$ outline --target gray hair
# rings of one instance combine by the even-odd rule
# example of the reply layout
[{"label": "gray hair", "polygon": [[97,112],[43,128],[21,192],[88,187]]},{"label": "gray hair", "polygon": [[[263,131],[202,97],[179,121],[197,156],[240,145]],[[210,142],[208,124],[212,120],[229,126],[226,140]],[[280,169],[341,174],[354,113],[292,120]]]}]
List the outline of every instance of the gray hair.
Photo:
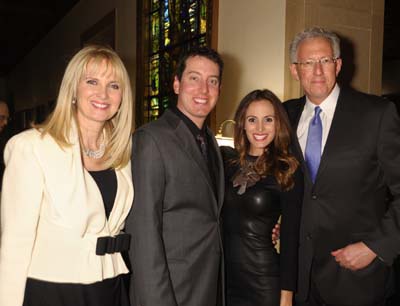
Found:
[{"label": "gray hair", "polygon": [[338,36],[334,33],[325,29],[316,27],[306,29],[302,32],[298,33],[291,42],[289,52],[290,50],[290,57],[291,63],[295,63],[298,61],[297,56],[297,51],[300,43],[307,39],[316,38],[323,38],[327,39],[330,43],[333,51],[333,58],[340,58],[340,40]]}]

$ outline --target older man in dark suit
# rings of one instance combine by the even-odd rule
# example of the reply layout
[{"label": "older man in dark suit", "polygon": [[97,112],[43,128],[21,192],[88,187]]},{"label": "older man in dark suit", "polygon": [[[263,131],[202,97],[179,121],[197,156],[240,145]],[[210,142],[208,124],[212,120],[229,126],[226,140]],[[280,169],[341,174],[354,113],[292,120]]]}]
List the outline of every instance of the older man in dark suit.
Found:
[{"label": "older man in dark suit", "polygon": [[[339,87],[335,80],[343,65],[340,56],[339,38],[333,33],[317,27],[298,34],[291,44],[291,72],[294,78],[300,82],[305,94],[302,98],[289,101],[284,104],[297,135],[297,152],[305,171],[305,191],[300,235],[298,297],[299,305],[352,305],[356,306],[383,305],[385,296],[385,286],[393,260],[400,251],[400,120],[393,104],[378,97]],[[387,187],[392,192],[393,199],[387,208],[385,201]]]},{"label": "older man in dark suit", "polygon": [[130,292],[133,305],[142,306],[212,306],[222,303],[222,246],[219,220],[221,207],[223,200],[223,166],[219,150],[214,136],[205,123],[206,117],[215,106],[219,97],[223,63],[219,55],[207,47],[190,51],[180,61],[173,85],[174,90],[178,97],[176,107],[166,110],[160,119],[137,130],[133,142],[132,164],[135,198],[132,211],[127,221],[127,229],[133,236],[133,246],[130,253],[133,273]]}]

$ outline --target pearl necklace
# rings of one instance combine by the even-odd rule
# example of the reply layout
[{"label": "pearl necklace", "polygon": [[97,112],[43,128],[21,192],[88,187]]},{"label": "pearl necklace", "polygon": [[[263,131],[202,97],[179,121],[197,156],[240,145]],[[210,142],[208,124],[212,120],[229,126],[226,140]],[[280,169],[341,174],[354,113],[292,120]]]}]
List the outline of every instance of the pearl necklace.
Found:
[{"label": "pearl necklace", "polygon": [[83,145],[83,152],[87,157],[95,159],[99,159],[102,158],[105,152],[105,137],[103,133],[103,139],[101,144],[100,145],[98,150],[93,150],[86,148]]}]

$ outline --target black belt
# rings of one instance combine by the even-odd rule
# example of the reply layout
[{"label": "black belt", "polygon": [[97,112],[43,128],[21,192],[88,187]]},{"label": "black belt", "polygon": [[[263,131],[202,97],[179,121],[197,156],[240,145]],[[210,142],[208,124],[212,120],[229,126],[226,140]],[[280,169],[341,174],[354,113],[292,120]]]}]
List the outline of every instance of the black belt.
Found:
[{"label": "black belt", "polygon": [[130,246],[130,242],[131,236],[130,234],[119,234],[119,235],[112,237],[111,236],[99,237],[97,240],[96,251],[96,255],[100,255],[111,254],[118,252],[121,252],[129,250]]}]

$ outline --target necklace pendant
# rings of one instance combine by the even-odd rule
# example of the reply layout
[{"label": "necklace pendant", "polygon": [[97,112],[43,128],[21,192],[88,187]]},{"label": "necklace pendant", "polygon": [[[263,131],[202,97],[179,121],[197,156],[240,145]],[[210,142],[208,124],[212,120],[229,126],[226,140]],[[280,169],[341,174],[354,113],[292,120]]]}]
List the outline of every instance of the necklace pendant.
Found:
[{"label": "necklace pendant", "polygon": [[93,150],[85,148],[83,148],[83,153],[88,157],[94,159],[99,159],[103,157],[104,155],[105,150],[105,146],[104,141],[102,144],[101,142],[99,149],[97,150]]},{"label": "necklace pendant", "polygon": [[103,157],[105,152],[105,131],[103,128],[103,135],[102,140],[99,146],[99,149],[97,150],[92,150],[85,147],[81,141],[81,144],[83,153],[89,158],[95,159],[99,159]]}]

